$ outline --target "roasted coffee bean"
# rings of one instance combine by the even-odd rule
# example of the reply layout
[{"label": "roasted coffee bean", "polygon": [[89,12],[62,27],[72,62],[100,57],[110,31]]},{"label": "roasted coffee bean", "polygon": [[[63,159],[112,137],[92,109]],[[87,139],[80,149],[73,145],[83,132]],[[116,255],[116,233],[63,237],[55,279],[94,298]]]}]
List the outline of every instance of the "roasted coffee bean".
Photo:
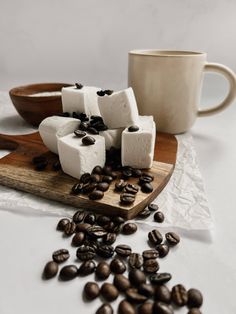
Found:
[{"label": "roasted coffee bean", "polygon": [[91,136],[86,136],[82,138],[82,143],[87,146],[95,144],[96,141],[95,138],[94,138]]},{"label": "roasted coffee bean", "polygon": [[72,186],[71,193],[71,194],[76,195],[77,195],[83,192],[83,185],[85,184],[81,183],[76,183]]},{"label": "roasted coffee bean", "polygon": [[137,287],[142,284],[145,283],[146,283],[146,277],[144,273],[145,272],[143,272],[138,269],[132,269],[129,273],[129,279],[132,285],[136,286]]},{"label": "roasted coffee bean", "polygon": [[97,217],[97,223],[98,225],[103,226],[107,225],[111,220],[111,218],[107,216],[103,215],[101,215]]},{"label": "roasted coffee bean", "polygon": [[91,174],[90,179],[91,182],[100,183],[101,181],[101,176],[98,174]]},{"label": "roasted coffee bean", "polygon": [[97,186],[97,183],[96,182],[92,182],[90,183],[84,184],[83,186],[83,190],[82,190],[84,194],[90,193],[94,191]]},{"label": "roasted coffee bean", "polygon": [[76,224],[74,222],[70,222],[68,223],[67,223],[64,229],[64,234],[67,236],[71,236],[74,232],[75,234],[76,228]]},{"label": "roasted coffee bean", "polygon": [[96,174],[101,175],[103,171],[102,167],[100,166],[95,166],[92,171],[92,174]]},{"label": "roasted coffee bean", "polygon": [[92,213],[90,213],[86,215],[84,219],[84,222],[92,225],[95,224],[96,220],[96,215]]},{"label": "roasted coffee bean", "polygon": [[120,192],[126,187],[127,183],[127,182],[122,179],[120,180],[119,181],[115,183],[115,190]]},{"label": "roasted coffee bean", "polygon": [[57,230],[62,231],[64,231],[65,227],[70,221],[69,219],[65,218],[64,218],[60,220],[57,225]]},{"label": "roasted coffee bean", "polygon": [[142,304],[138,307],[137,312],[139,314],[153,314],[153,303],[151,302],[146,302]]},{"label": "roasted coffee bean", "polygon": [[47,158],[45,156],[41,155],[33,157],[32,162],[34,165],[38,164],[39,163],[47,161]]},{"label": "roasted coffee bean", "polygon": [[90,182],[91,178],[91,174],[89,173],[84,173],[80,178],[80,182],[85,184]]},{"label": "roasted coffee bean", "polygon": [[100,292],[104,299],[105,299],[110,302],[115,301],[113,300],[117,299],[118,295],[119,295],[119,291],[117,289],[113,284],[109,283],[104,283],[101,287]]},{"label": "roasted coffee bean", "polygon": [[155,294],[154,296],[155,300],[160,301],[166,303],[170,303],[171,301],[171,293],[169,289],[166,285],[157,285],[155,289]]},{"label": "roasted coffee bean", "polygon": [[84,293],[85,297],[89,300],[93,300],[99,296],[100,289],[99,288],[98,284],[95,282],[87,282],[84,287]]},{"label": "roasted coffee bean", "polygon": [[102,226],[94,225],[90,227],[87,230],[88,235],[94,238],[100,238],[104,237],[107,233]]},{"label": "roasted coffee bean", "polygon": [[129,262],[128,260],[130,268],[134,269],[137,268],[135,269],[140,269],[143,265],[143,259],[142,255],[141,255],[138,253],[131,253],[129,257]]},{"label": "roasted coffee bean", "polygon": [[187,303],[189,308],[197,308],[201,307],[201,306],[203,302],[203,297],[201,292],[197,289],[191,288],[190,290],[189,288],[187,295],[188,293],[188,303]]},{"label": "roasted coffee bean", "polygon": [[154,274],[150,276],[150,282],[153,284],[157,285],[161,285],[169,281],[172,277],[170,273],[156,273],[158,274]]},{"label": "roasted coffee bean", "polygon": [[99,190],[95,190],[89,194],[89,199],[94,200],[99,200],[103,198],[104,194],[104,192]]},{"label": "roasted coffee bean", "polygon": [[131,132],[135,132],[139,131],[139,127],[137,125],[133,125],[129,127],[128,126],[128,131]]},{"label": "roasted coffee bean", "polygon": [[96,121],[98,121],[103,122],[103,118],[101,116],[97,115],[92,115],[91,118],[91,120],[95,122]]},{"label": "roasted coffee bean", "polygon": [[130,256],[130,255],[132,251],[131,247],[127,245],[123,244],[119,244],[121,245],[117,245],[115,249],[116,254],[122,257],[126,257]]},{"label": "roasted coffee bean", "polygon": [[105,96],[105,91],[101,90],[99,91],[97,91],[97,95],[101,97]]},{"label": "roasted coffee bean", "polygon": [[143,172],[139,169],[134,169],[133,167],[132,172],[132,177],[137,177],[135,178],[141,177],[142,173]]},{"label": "roasted coffee bean", "polygon": [[174,314],[174,311],[171,305],[166,304],[162,302],[155,302],[153,308],[153,313],[164,314]]},{"label": "roasted coffee bean", "polygon": [[124,190],[124,192],[128,193],[135,194],[139,191],[139,187],[137,185],[133,184],[127,184]]},{"label": "roasted coffee bean", "polygon": [[56,262],[52,261],[49,262],[45,265],[43,273],[43,277],[46,279],[49,279],[55,277],[58,271],[58,264]]},{"label": "roasted coffee bean", "polygon": [[88,235],[87,240],[86,238],[83,244],[86,246],[89,246],[93,248],[95,251],[96,252],[98,246],[98,242],[95,240],[97,239],[91,240],[89,236]]},{"label": "roasted coffee bean", "polygon": [[76,137],[81,138],[85,136],[86,136],[86,132],[81,130],[75,130],[74,133]]},{"label": "roasted coffee bean", "polygon": [[197,308],[191,308],[188,312],[187,314],[202,314],[202,312]]},{"label": "roasted coffee bean", "polygon": [[165,217],[164,218],[164,214],[160,211],[157,211],[154,215],[154,220],[159,223],[162,223],[163,222]]},{"label": "roasted coffee bean", "polygon": [[95,273],[98,279],[103,280],[107,279],[109,276],[111,272],[109,264],[103,261],[101,262],[97,265]]},{"label": "roasted coffee bean", "polygon": [[114,222],[110,221],[110,222],[102,227],[108,232],[113,232],[115,226]]},{"label": "roasted coffee bean", "polygon": [[155,259],[148,259],[144,261],[143,268],[146,273],[156,273],[159,269],[159,264],[157,260]]},{"label": "roasted coffee bean", "polygon": [[112,216],[112,220],[115,224],[119,225],[124,223],[125,221],[126,220],[122,217],[118,216],[114,216],[113,218]]},{"label": "roasted coffee bean", "polygon": [[117,179],[118,175],[115,171],[112,171],[110,175],[112,176],[113,180]]},{"label": "roasted coffee bean", "polygon": [[115,91],[111,90],[104,90],[105,94],[109,96],[113,94],[112,93]]},{"label": "roasted coffee bean", "polygon": [[53,260],[58,263],[61,263],[66,261],[70,256],[69,251],[66,249],[62,249],[55,251],[52,255]]},{"label": "roasted coffee bean", "polygon": [[159,254],[157,250],[153,249],[151,249],[143,251],[142,255],[144,259],[155,259],[160,256],[159,255]]},{"label": "roasted coffee bean", "polygon": [[61,270],[59,274],[61,280],[65,281],[73,279],[76,277],[77,277],[78,271],[77,267],[74,265],[68,265],[64,266]]},{"label": "roasted coffee bean", "polygon": [[80,246],[84,243],[85,239],[85,233],[83,232],[79,232],[75,234],[72,239],[72,245],[76,247]]},{"label": "roasted coffee bean", "polygon": [[152,180],[148,182],[150,182],[154,180],[154,176],[150,173],[144,172],[142,174],[143,177],[150,179],[148,180]]},{"label": "roasted coffee bean", "polygon": [[121,232],[123,225],[121,224],[115,224],[112,231],[113,232],[117,234],[119,234]]},{"label": "roasted coffee bean", "polygon": [[151,193],[153,190],[153,185],[152,187],[151,183],[144,183],[143,185],[142,183],[141,190],[143,193]]},{"label": "roasted coffee bean", "polygon": [[86,260],[88,261],[84,261],[80,266],[78,270],[78,275],[82,276],[86,276],[94,272],[96,267],[96,265],[94,261],[92,260]]},{"label": "roasted coffee bean", "polygon": [[124,169],[122,172],[122,178],[127,179],[128,179],[132,177],[132,169]]},{"label": "roasted coffee bean", "polygon": [[58,171],[61,170],[61,166],[60,161],[57,161],[53,163],[52,168],[54,171]]},{"label": "roasted coffee bean", "polygon": [[169,232],[165,234],[166,239],[169,244],[174,246],[175,245],[179,243],[180,242],[180,238],[176,233],[172,232]]},{"label": "roasted coffee bean", "polygon": [[136,232],[137,230],[137,225],[134,223],[130,223],[132,222],[124,224],[122,229],[122,233],[126,235],[130,235]]},{"label": "roasted coffee bean", "polygon": [[113,256],[114,252],[114,248],[112,246],[104,244],[100,244],[98,247],[97,251],[97,255],[99,255],[101,257],[105,258],[109,258]]},{"label": "roasted coffee bean", "polygon": [[[86,114],[87,113],[80,113],[79,112],[78,117],[81,121],[82,122],[88,122],[89,120],[89,119]],[[89,123],[88,123],[89,125],[91,124]]]},{"label": "roasted coffee bean", "polygon": [[77,224],[76,228],[76,232],[87,232],[87,231],[91,226],[91,224],[87,223],[79,223],[81,224]]},{"label": "roasted coffee bean", "polygon": [[87,130],[87,131],[89,134],[98,135],[99,133],[99,131],[93,127],[89,127]]},{"label": "roasted coffee bean", "polygon": [[135,314],[136,312],[134,306],[132,304],[125,300],[124,300],[120,302],[118,308],[118,314]]},{"label": "roasted coffee bean", "polygon": [[110,184],[113,180],[112,176],[104,175],[102,178],[102,182],[106,182],[106,183]]},{"label": "roasted coffee bean", "polygon": [[148,209],[151,211],[157,211],[159,208],[159,206],[153,203],[152,203],[148,205]]},{"label": "roasted coffee bean", "polygon": [[156,229],[153,230],[148,233],[148,237],[151,244],[156,245],[161,244],[162,240],[163,242],[163,237],[161,233]]},{"label": "roasted coffee bean", "polygon": [[123,274],[126,270],[126,266],[124,262],[120,259],[119,258],[115,258],[111,261],[110,266],[110,268],[113,273],[118,274]]},{"label": "roasted coffee bean", "polygon": [[169,246],[165,244],[161,244],[157,246],[156,249],[158,251],[160,259],[161,258],[162,258],[166,256],[169,252]]},{"label": "roasted coffee bean", "polygon": [[48,165],[48,161],[44,161],[37,163],[35,166],[35,170],[39,171],[43,171],[47,166]]},{"label": "roasted coffee bean", "polygon": [[79,126],[79,130],[83,131],[87,131],[88,127],[89,127],[89,123],[85,121],[81,122]]},{"label": "roasted coffee bean", "polygon": [[139,185],[143,186],[141,185],[152,182],[153,180],[151,177],[142,175],[139,179]]},{"label": "roasted coffee bean", "polygon": [[95,314],[112,314],[114,313],[113,309],[110,304],[106,303],[104,304],[102,304],[98,309]]},{"label": "roasted coffee bean", "polygon": [[103,167],[103,174],[106,175],[111,176],[112,171],[112,167],[107,165]]},{"label": "roasted coffee bean", "polygon": [[152,298],[154,294],[154,289],[152,285],[144,283],[145,284],[141,284],[138,289],[138,292],[143,295],[149,298]]},{"label": "roasted coffee bean", "polygon": [[187,304],[188,298],[187,290],[185,288],[182,284],[178,284],[178,285],[173,286],[171,293],[171,298],[173,303],[178,306],[183,306]]},{"label": "roasted coffee bean", "polygon": [[105,182],[100,182],[99,184],[98,182],[97,189],[98,190],[103,191],[104,192],[108,190],[109,188],[109,183]]},{"label": "roasted coffee bean", "polygon": [[115,242],[117,237],[116,234],[117,233],[110,233],[110,232],[106,234],[103,239],[103,243],[106,244],[110,245],[114,243]]},{"label": "roasted coffee bean", "polygon": [[130,288],[131,286],[131,284],[128,278],[121,274],[116,274],[114,277],[114,278],[113,282],[116,287],[119,291],[123,292]]},{"label": "roasted coffee bean", "polygon": [[73,218],[72,218],[75,223],[79,223],[83,221],[85,216],[85,212],[84,211],[80,211],[80,210],[76,212],[73,216]]},{"label": "roasted coffee bean", "polygon": [[135,288],[130,288],[125,291],[126,297],[131,303],[135,303],[137,304],[145,302],[147,299],[147,297],[139,293],[137,289]]},{"label": "roasted coffee bean", "polygon": [[78,248],[76,252],[76,254],[77,258],[81,260],[82,261],[90,260],[94,258],[95,254],[95,251],[93,247],[87,245],[83,245],[79,247]]},{"label": "roasted coffee bean", "polygon": [[103,123],[99,123],[95,125],[93,125],[94,127],[95,128],[99,131],[104,131],[108,129],[108,127]]},{"label": "roasted coffee bean", "polygon": [[76,89],[82,89],[83,87],[83,85],[79,83],[75,83]]},{"label": "roasted coffee bean", "polygon": [[138,217],[144,219],[150,216],[151,215],[151,211],[147,208],[144,208],[140,213],[139,211]]}]

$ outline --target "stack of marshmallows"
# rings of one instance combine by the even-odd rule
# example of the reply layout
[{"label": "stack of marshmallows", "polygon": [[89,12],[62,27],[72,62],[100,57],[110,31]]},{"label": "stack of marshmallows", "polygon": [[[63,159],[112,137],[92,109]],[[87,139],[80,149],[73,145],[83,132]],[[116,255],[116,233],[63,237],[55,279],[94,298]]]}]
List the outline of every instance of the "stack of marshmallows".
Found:
[{"label": "stack of marshmallows", "polygon": [[39,127],[39,132],[44,143],[51,152],[58,154],[63,171],[69,175],[79,179],[81,175],[87,172],[91,173],[94,167],[98,165],[104,167],[106,160],[106,151],[113,147],[117,149],[121,149],[121,156],[122,166],[130,166],[134,168],[145,169],[152,166],[156,133],[156,127],[152,116],[140,116],[138,112],[136,101],[132,87],[121,91],[104,93],[100,88],[78,85],[62,88],[62,96],[63,112],[68,112],[71,117],[73,113],[84,113],[90,118],[102,117],[103,121],[107,128],[95,135],[91,135],[94,140],[92,145],[84,145],[83,137],[81,138],[75,135],[74,131],[79,129],[81,122],[78,118],[59,116],[52,116],[47,118],[42,121]]}]

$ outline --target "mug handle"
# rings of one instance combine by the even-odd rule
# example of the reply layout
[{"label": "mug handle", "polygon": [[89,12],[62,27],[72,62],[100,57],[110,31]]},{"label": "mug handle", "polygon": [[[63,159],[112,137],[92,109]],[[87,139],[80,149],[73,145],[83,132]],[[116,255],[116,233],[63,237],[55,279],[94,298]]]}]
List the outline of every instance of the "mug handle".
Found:
[{"label": "mug handle", "polygon": [[213,107],[208,108],[204,109],[198,109],[198,115],[199,117],[206,116],[219,112],[223,110],[231,104],[234,100],[236,96],[236,76],[234,72],[232,70],[225,66],[217,63],[206,63],[204,69],[204,71],[208,71],[207,72],[211,71],[216,72],[221,74],[228,80],[229,84],[229,91],[225,99],[219,104]]}]

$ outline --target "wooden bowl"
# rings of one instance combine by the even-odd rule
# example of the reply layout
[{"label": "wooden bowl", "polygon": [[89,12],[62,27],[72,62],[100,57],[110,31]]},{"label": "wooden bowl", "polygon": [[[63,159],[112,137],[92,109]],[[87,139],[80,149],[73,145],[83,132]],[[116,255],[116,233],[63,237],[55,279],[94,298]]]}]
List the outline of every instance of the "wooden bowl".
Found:
[{"label": "wooden bowl", "polygon": [[38,84],[34,84],[12,88],[9,92],[10,97],[14,106],[19,114],[25,121],[34,126],[38,126],[41,122],[45,118],[62,112],[62,106],[61,95],[51,95],[43,96],[42,94],[38,96],[33,94],[53,92],[57,92],[61,91],[62,87],[70,86],[73,84],[61,83],[42,83]]}]

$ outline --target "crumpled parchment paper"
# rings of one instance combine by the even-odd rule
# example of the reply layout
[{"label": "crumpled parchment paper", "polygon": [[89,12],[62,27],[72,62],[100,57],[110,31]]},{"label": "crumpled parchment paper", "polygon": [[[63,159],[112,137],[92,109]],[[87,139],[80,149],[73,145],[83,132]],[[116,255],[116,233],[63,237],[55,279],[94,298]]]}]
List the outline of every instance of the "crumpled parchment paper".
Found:
[{"label": "crumpled parchment paper", "polygon": [[[157,224],[161,227],[174,227],[189,230],[208,230],[212,228],[213,224],[212,216],[209,207],[205,193],[203,181],[198,165],[192,137],[189,133],[177,136],[178,144],[178,151],[176,167],[172,176],[168,184],[154,202],[159,205],[160,210],[165,214],[165,221],[161,224]],[[27,193],[14,190],[0,185],[0,210],[7,210],[18,214],[29,215],[45,215],[66,216],[71,217],[74,212],[75,208],[56,202],[47,200]],[[11,134],[23,134],[35,132],[37,130],[29,126],[23,121],[16,112],[6,92],[0,92],[0,133]],[[148,219],[142,220],[135,220],[143,226],[157,226],[151,215]],[[7,151],[0,151],[0,158],[7,154]]]}]

